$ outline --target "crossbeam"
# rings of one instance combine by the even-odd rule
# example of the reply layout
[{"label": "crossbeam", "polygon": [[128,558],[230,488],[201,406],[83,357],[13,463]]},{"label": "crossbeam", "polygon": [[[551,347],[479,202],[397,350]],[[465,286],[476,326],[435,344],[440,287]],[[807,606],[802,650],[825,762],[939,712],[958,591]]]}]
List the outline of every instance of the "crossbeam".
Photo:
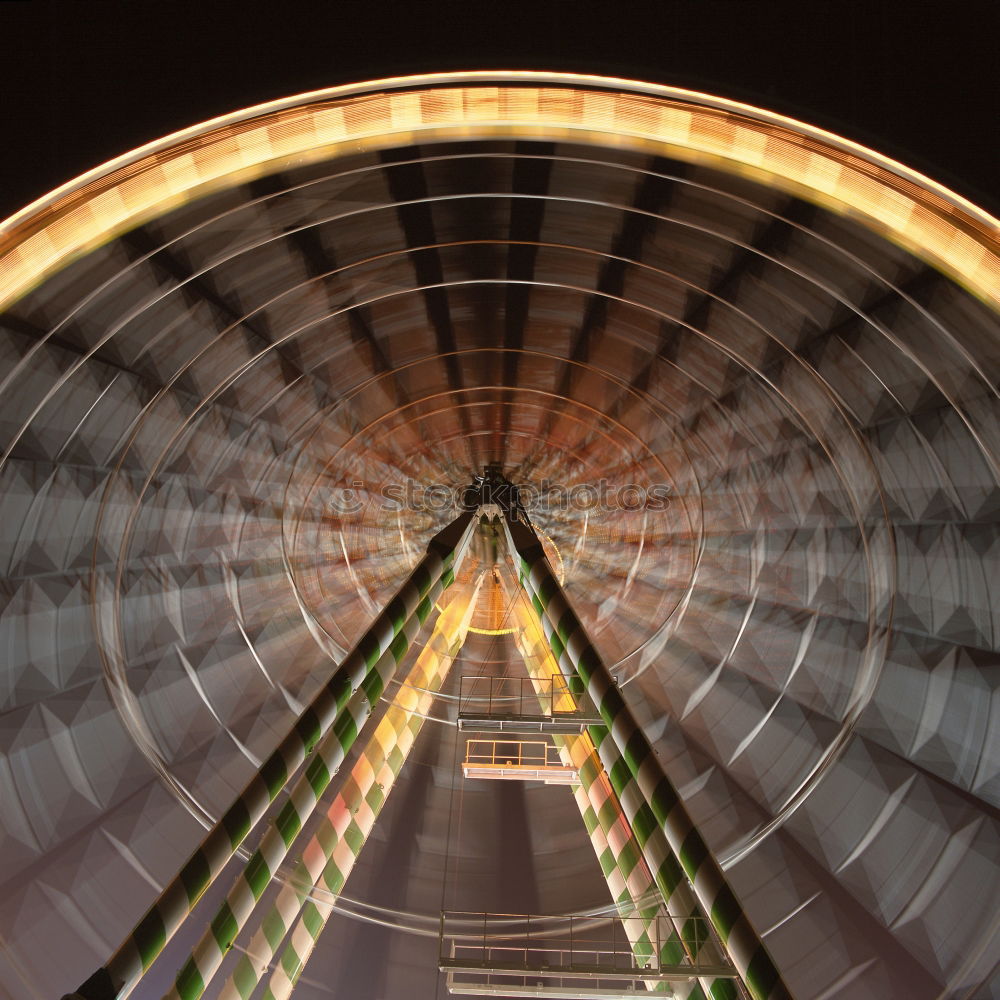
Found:
[{"label": "crossbeam", "polygon": [[[527,986],[599,990],[598,996],[637,990],[661,992],[661,983],[688,984],[697,978],[724,979],[738,976],[732,964],[699,961],[700,948],[667,959],[660,943],[672,934],[675,921],[687,922],[693,935],[707,939],[711,932],[706,918],[695,915],[666,915],[650,918],[646,915],[593,916],[589,915],[545,916],[444,911],[441,918],[439,942],[439,969],[448,975],[449,991],[484,996],[499,988],[512,989]],[[639,932],[653,943],[649,953],[638,955],[633,946]]]},{"label": "crossbeam", "polygon": [[[511,985],[492,983],[467,984],[456,980],[450,974],[445,981],[448,991],[451,995],[548,998],[550,1000],[634,1000],[641,992],[627,985],[605,987],[594,985],[588,986],[576,985],[568,987],[558,986],[547,981],[535,983],[527,981],[527,977],[523,977],[524,982]],[[669,992],[658,992],[658,996],[671,997],[676,995],[671,988]]]},{"label": "crossbeam", "polygon": [[493,732],[578,734],[588,726],[602,723],[600,716],[586,698],[581,682],[573,685],[558,672],[542,683],[528,676],[504,677],[484,675],[468,675],[461,678],[457,723],[460,730],[485,733]]}]

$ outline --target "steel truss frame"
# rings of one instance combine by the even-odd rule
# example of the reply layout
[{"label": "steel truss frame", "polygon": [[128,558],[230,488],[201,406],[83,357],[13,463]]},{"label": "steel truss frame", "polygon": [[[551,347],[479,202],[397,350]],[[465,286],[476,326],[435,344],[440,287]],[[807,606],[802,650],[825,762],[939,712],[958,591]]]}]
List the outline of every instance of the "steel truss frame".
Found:
[{"label": "steel truss frame", "polygon": [[[480,519],[499,522],[525,601],[514,602],[517,640],[542,714],[547,695],[549,715],[575,711],[573,696],[557,706],[556,687],[585,695],[593,709],[573,733],[553,733],[562,767],[580,775],[573,792],[600,860],[636,965],[632,973],[655,969],[658,984],[670,980],[673,995],[694,1000],[730,1000],[747,991],[754,1000],[791,1000],[780,975],[630,712],[551,569],[539,541],[518,504],[502,507],[491,501],[468,509],[431,540],[425,557],[296,722],[290,732],[110,960],[65,1000],[125,1000],[284,788],[298,775],[287,802],[275,816],[164,1000],[200,1000],[239,933],[258,910],[263,893],[294,846],[442,591],[454,582]],[[247,1000],[270,968],[266,1000],[287,1000],[334,905],[319,901],[323,891],[332,899],[339,893],[421,725],[416,705],[385,718],[362,752],[363,774],[353,773],[336,799],[353,816],[378,783],[379,795],[362,828],[349,838],[329,820],[304,848],[295,878],[285,884],[220,994],[227,1000]],[[432,699],[468,630],[472,602],[457,617],[444,610],[410,674]],[[398,754],[385,753],[386,725]],[[709,919],[717,937],[704,933]],[[482,995],[497,991],[487,982]],[[649,905],[650,889],[660,898]]]}]

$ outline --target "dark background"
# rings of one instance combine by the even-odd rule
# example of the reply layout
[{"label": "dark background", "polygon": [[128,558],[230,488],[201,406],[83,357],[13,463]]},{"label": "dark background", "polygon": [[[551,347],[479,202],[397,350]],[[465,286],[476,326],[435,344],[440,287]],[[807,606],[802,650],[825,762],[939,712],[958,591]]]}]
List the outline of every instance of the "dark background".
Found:
[{"label": "dark background", "polygon": [[111,2],[0,0],[0,219],[81,172],[131,148],[196,122],[267,100],[335,84],[415,72],[500,68],[551,69],[623,76],[700,89],[767,107],[836,131],[909,163],[996,213],[1000,199],[997,180],[1000,117],[997,40],[1000,35],[1000,3],[846,2],[755,3],[750,0],[662,0],[658,3],[512,2],[386,2],[343,0],[299,4]]}]

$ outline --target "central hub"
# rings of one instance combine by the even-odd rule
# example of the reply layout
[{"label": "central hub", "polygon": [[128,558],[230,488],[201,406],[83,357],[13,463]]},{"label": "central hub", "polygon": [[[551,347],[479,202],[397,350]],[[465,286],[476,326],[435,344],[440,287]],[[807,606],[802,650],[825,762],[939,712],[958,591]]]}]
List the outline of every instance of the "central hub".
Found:
[{"label": "central hub", "polygon": [[474,510],[492,506],[498,508],[501,513],[512,520],[528,523],[527,517],[520,500],[519,488],[504,475],[503,466],[499,463],[489,463],[484,468],[483,474],[475,476],[471,484],[463,493],[462,506],[464,510]]}]

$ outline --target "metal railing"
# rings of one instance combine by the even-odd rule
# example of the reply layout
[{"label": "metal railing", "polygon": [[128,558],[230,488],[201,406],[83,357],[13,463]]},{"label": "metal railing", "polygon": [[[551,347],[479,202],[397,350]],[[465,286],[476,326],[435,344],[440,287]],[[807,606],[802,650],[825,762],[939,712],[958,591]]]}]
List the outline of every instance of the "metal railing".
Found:
[{"label": "metal railing", "polygon": [[465,765],[474,766],[545,768],[566,768],[561,759],[558,750],[553,744],[543,741],[497,740],[467,740]]},{"label": "metal railing", "polygon": [[581,679],[555,675],[539,680],[524,676],[506,677],[465,675],[460,680],[458,728],[482,731],[500,731],[577,732],[586,725],[599,724],[601,719],[587,697]]},{"label": "metal railing", "polygon": [[500,780],[541,780],[549,783],[570,784],[579,780],[579,774],[575,767],[562,761],[557,747],[545,741],[500,740],[468,740],[466,750],[466,757],[462,764],[464,777]]},{"label": "metal railing", "polygon": [[587,981],[593,987],[595,979],[607,982],[620,991],[624,984],[646,988],[658,982],[682,981],[697,977],[736,977],[736,970],[730,965],[710,965],[699,961],[702,945],[712,933],[706,918],[686,915],[680,919],[685,929],[682,939],[677,936],[671,916],[548,916],[446,911],[441,915],[439,965],[442,970],[457,974],[453,984],[461,987],[514,985],[514,979],[535,984],[542,980]]}]

